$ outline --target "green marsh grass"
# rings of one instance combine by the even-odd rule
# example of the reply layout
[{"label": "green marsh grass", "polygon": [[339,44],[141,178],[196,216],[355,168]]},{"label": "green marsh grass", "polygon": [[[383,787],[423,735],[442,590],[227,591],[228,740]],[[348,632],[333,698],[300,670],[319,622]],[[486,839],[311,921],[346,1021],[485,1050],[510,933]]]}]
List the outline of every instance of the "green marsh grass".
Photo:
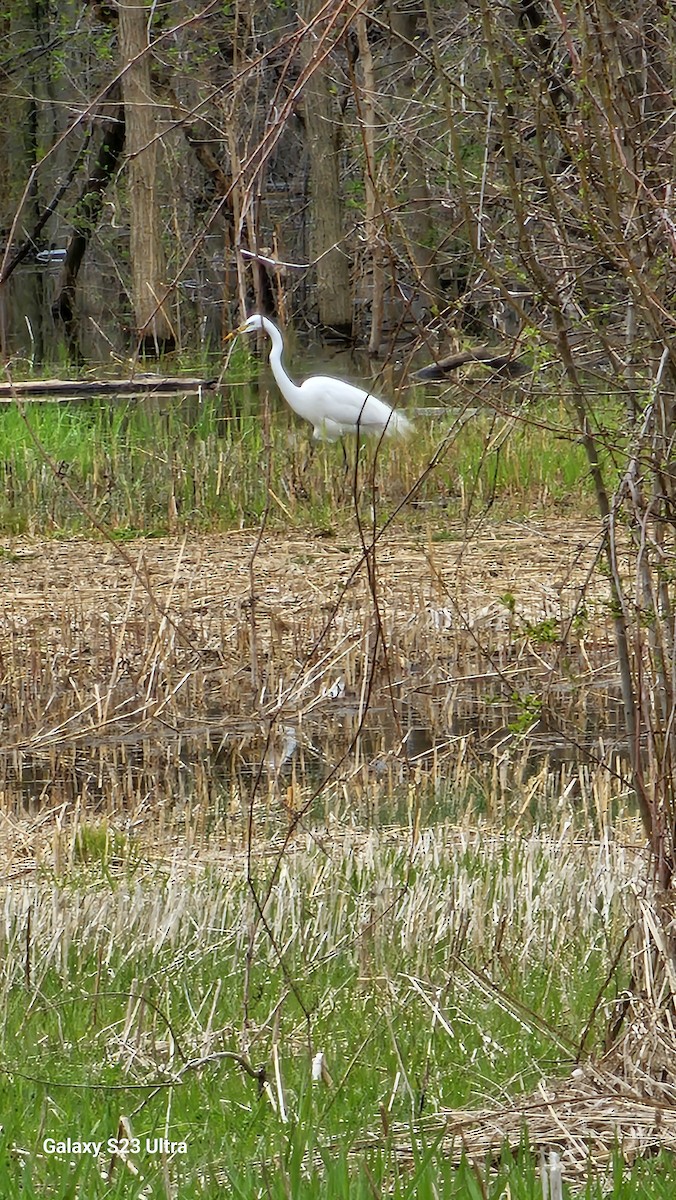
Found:
[{"label": "green marsh grass", "polygon": [[[25,420],[13,405],[0,409],[0,530],[6,534],[87,532],[89,523],[64,486],[64,479],[95,518],[113,532],[156,533],[186,529],[213,530],[255,525],[267,507],[272,526],[334,530],[353,520],[354,442],[348,439],[348,472],[339,446],[312,445],[310,426],[296,419],[273,392],[264,403],[247,384],[231,384],[224,393],[184,398],[31,403],[25,407]],[[501,515],[560,505],[593,508],[583,451],[568,428],[564,407],[546,408],[546,421],[516,422],[487,412],[450,410],[448,417],[417,415],[414,435],[406,442],[386,440],[375,452],[373,444],[361,448],[358,486],[367,510],[371,508],[374,478],[379,512],[384,519],[415,487],[415,495],[402,520],[412,522],[475,518],[493,505]],[[48,467],[26,426],[26,420],[55,467]]]},{"label": "green marsh grass", "polygon": [[[74,861],[65,870],[44,868],[4,896],[1,1008],[2,1196],[63,1196],[69,1184],[82,1196],[265,1195],[315,1198],[334,1195],[461,1196],[542,1196],[535,1149],[503,1154],[498,1136],[491,1165],[470,1166],[444,1136],[444,1110],[478,1106],[534,1089],[541,1079],[569,1075],[595,1000],[625,931],[641,872],[639,857],[619,844],[562,832],[508,838],[438,826],[410,842],[405,830],[332,834],[319,828],[286,853],[274,878],[268,852],[255,859],[249,887],[241,855],[219,852],[188,867],[179,849],[169,861],[105,860]],[[106,1141],[117,1134],[123,1116],[142,1147],[130,1156],[131,1168],[102,1154],[96,1159],[44,1153],[45,1137]],[[567,1166],[580,1195],[622,1197],[621,1186],[604,1192]],[[186,1143],[186,1151],[165,1155],[146,1151],[146,1138]],[[624,961],[604,995],[606,1005],[623,992],[630,967]],[[313,1081],[312,1059],[325,1055],[325,1077]],[[263,927],[255,906],[272,883]],[[618,1174],[631,1182],[647,1172],[644,1165]],[[601,1013],[589,1043],[599,1045]]]}]

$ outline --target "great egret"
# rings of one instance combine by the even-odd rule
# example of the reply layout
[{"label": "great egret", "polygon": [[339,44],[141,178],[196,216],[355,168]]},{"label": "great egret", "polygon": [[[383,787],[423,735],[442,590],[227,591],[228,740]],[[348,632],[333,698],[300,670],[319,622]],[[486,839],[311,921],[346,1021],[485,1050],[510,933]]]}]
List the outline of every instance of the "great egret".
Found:
[{"label": "great egret", "polygon": [[258,313],[249,317],[231,336],[262,329],[268,334],[272,343],[269,360],[274,377],[283,396],[293,411],[314,425],[314,439],[333,442],[350,432],[381,435],[406,434],[412,429],[411,423],[402,413],[395,411],[386,403],[368,391],[336,378],[328,376],[312,376],[298,385],[293,382],[282,365],[283,341],[281,331],[268,319]]}]

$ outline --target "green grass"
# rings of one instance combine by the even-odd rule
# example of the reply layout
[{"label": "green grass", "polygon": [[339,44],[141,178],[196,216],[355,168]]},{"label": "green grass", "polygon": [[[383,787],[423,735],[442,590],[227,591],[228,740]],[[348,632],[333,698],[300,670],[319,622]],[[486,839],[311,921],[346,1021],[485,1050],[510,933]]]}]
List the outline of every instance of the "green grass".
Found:
[{"label": "green grass", "polygon": [[[353,472],[346,475],[340,446],[312,446],[310,426],[294,417],[272,392],[270,421],[262,414],[259,399],[247,385],[232,383],[224,394],[188,398],[32,404],[26,408],[26,420],[11,406],[0,409],[0,533],[87,533],[92,525],[68,492],[72,487],[93,518],[113,532],[153,533],[234,528],[258,523],[267,505],[272,525],[330,531],[353,519]],[[446,418],[418,416],[415,433],[407,442],[387,441],[378,450],[375,470],[380,518],[384,518],[415,488],[415,495],[402,518],[410,523],[475,518],[491,506],[501,513],[527,513],[539,507],[593,507],[583,450],[573,437],[563,436],[568,420],[560,404],[555,411],[547,410],[547,428],[537,423],[509,425],[488,411],[458,420],[457,410]],[[374,446],[362,448],[359,476],[364,507],[371,507]],[[52,462],[48,465],[35,443],[36,438]]]},{"label": "green grass", "polygon": [[[260,898],[271,888],[265,925],[256,924],[256,908],[237,857],[195,868],[139,866],[138,846],[112,864],[110,841],[86,831],[77,844],[86,849],[62,878],[44,872],[24,893],[17,889],[5,911],[2,985],[0,1193],[3,1197],[230,1195],[251,1197],[415,1196],[542,1197],[536,1157],[526,1145],[478,1168],[451,1156],[435,1114],[443,1107],[489,1105],[534,1088],[542,1077],[566,1076],[624,928],[633,870],[620,851],[596,848],[566,834],[560,839],[462,835],[442,827],[425,832],[412,857],[404,840],[365,835],[314,842],[287,854],[275,876],[265,857],[251,880]],[[140,1146],[130,1157],[142,1180],[118,1161],[109,1182],[110,1151],[98,1157],[44,1153],[44,1138],[103,1141],[117,1137],[124,1117]],[[668,1159],[658,1159],[629,1170],[616,1163],[616,1184],[604,1192],[596,1175],[583,1193],[589,1197],[670,1194],[659,1190],[673,1175]],[[187,1148],[169,1157],[147,1151],[146,1138],[165,1137]],[[313,1082],[311,1062],[322,1052],[331,1078]],[[626,962],[606,990],[607,1002],[628,982]],[[266,1075],[263,1087],[234,1060],[237,1053]],[[593,870],[608,854],[612,870],[606,876]],[[603,1020],[598,1018],[589,1045],[597,1046]]]}]

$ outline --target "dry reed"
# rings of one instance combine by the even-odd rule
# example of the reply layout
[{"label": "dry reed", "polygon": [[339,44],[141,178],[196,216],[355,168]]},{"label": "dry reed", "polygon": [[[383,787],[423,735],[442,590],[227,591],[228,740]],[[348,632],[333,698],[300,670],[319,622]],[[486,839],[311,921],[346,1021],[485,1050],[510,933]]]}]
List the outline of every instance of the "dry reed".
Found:
[{"label": "dry reed", "polygon": [[290,804],[298,804],[297,787],[313,788],[361,731],[347,768],[357,790],[366,770],[370,783],[386,774],[393,786],[417,769],[450,776],[492,737],[497,764],[501,737],[511,746],[514,723],[534,725],[553,754],[571,732],[588,746],[600,722],[610,734],[608,755],[615,754],[621,735],[612,729],[613,667],[603,581],[589,581],[599,535],[596,525],[548,528],[517,525],[494,534],[421,545],[389,536],[377,550],[378,614],[357,545],[306,538],[263,538],[251,575],[252,535],[203,538],[190,544],[169,540],[140,542],[126,562],[107,546],[81,542],[13,542],[0,630],[4,747],[0,762],[0,783],[5,811],[78,802],[93,812],[141,811],[159,797],[234,812],[263,770],[267,792],[290,788]]}]

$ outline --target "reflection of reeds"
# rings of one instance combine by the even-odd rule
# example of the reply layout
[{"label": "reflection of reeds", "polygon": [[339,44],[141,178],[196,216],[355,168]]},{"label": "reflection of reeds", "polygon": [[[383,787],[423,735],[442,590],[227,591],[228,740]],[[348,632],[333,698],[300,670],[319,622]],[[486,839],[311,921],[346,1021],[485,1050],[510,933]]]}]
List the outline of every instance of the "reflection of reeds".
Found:
[{"label": "reflection of reeds", "polygon": [[[502,808],[511,789],[540,773],[545,759],[566,766],[571,788],[583,794],[596,757],[612,762],[622,747],[613,706],[614,674],[603,588],[587,579],[597,528],[523,531],[517,524],[511,539],[507,532],[421,547],[391,535],[378,553],[379,610],[383,640],[374,659],[375,629],[372,597],[357,548],[344,539],[339,546],[304,537],[264,538],[254,563],[255,639],[252,643],[250,535],[232,534],[186,544],[157,540],[139,543],[125,562],[108,546],[60,542],[15,544],[0,627],[4,736],[0,770],[5,806],[20,809],[25,801],[81,800],[102,810],[133,809],[168,794],[205,811],[240,811],[258,775],[257,800],[288,792],[293,809],[342,761],[331,792],[349,785],[352,804],[368,792],[370,806],[404,801],[411,780],[448,813],[472,793],[483,810]],[[251,655],[256,654],[256,687],[252,686]],[[576,770],[588,750],[593,764]]]}]

